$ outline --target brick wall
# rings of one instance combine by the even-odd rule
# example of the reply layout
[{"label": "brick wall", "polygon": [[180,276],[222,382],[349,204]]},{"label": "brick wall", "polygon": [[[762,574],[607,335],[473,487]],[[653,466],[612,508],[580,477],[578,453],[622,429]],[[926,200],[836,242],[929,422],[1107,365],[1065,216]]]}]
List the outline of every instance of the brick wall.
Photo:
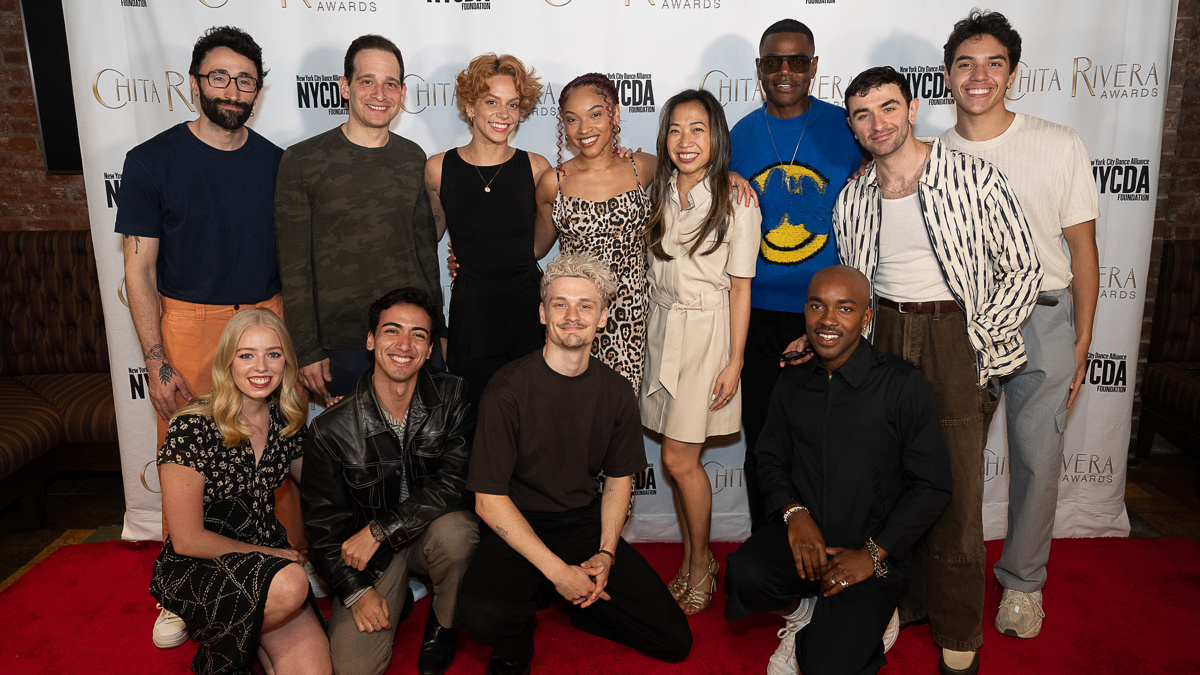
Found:
[{"label": "brick wall", "polygon": [[0,0],[0,230],[88,229],[89,224],[83,176],[47,175],[37,121],[18,0]]}]

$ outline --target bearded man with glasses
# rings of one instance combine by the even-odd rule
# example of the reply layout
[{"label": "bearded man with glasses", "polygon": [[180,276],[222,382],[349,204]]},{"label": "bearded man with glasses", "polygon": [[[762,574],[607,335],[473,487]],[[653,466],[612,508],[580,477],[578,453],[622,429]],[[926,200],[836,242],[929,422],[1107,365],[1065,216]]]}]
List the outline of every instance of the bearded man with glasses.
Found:
[{"label": "bearded man with glasses", "polygon": [[803,22],[785,18],[769,26],[761,37],[756,68],[765,104],[742,118],[731,131],[730,170],[747,178],[757,192],[762,217],[760,250],[751,287],[751,310],[742,375],[742,419],[746,443],[745,475],[753,531],[765,525],[764,499],[758,487],[753,450],[763,426],[770,397],[780,373],[781,356],[791,339],[805,331],[804,306],[810,279],[819,270],[839,262],[830,220],[834,199],[851,174],[861,166],[863,155],[837,107],[808,94],[818,66],[813,33]]},{"label": "bearded man with glasses", "polygon": [[[276,265],[273,205],[276,176],[283,150],[245,126],[260,92],[264,74],[261,47],[243,30],[228,26],[210,28],[195,44],[189,71],[193,99],[199,101],[201,114],[194,120],[176,125],[131,149],[125,158],[115,231],[122,234],[126,288],[131,315],[148,370],[151,402],[158,418],[158,447],[162,446],[170,417],[188,400],[211,390],[211,364],[223,326],[236,312],[249,307],[267,307],[282,317],[281,287]],[[160,648],[176,647],[187,640],[187,628],[179,617],[163,609],[154,626],[153,641]],[[291,509],[285,501],[279,514],[285,523],[298,523],[298,495]],[[295,548],[303,548],[305,543],[293,541]]]}]

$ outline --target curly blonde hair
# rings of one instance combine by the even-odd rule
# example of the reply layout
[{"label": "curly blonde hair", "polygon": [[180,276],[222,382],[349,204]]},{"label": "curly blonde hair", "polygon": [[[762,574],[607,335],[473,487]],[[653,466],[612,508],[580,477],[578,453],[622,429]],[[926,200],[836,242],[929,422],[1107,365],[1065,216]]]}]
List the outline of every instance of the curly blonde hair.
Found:
[{"label": "curly blonde hair", "polygon": [[489,90],[487,79],[497,75],[508,75],[512,77],[520,99],[520,119],[523,121],[528,118],[541,96],[543,87],[533,68],[527,68],[515,55],[487,53],[473,58],[467,67],[456,76],[456,104],[465,118],[467,108],[480,97],[486,95]]},{"label": "curly blonde hair", "polygon": [[603,308],[607,308],[618,291],[618,285],[610,268],[594,256],[583,254],[560,255],[546,266],[541,282],[541,297],[544,303],[551,283],[560,278],[582,278],[592,282],[598,290]]},{"label": "curly blonde hair", "polygon": [[282,321],[270,310],[263,308],[248,308],[237,313],[226,323],[219,340],[212,367],[212,388],[210,392],[193,400],[176,413],[175,417],[191,414],[212,418],[222,436],[226,447],[236,448],[248,439],[252,431],[250,424],[241,417],[242,393],[233,380],[231,370],[240,340],[247,330],[258,327],[264,327],[274,331],[280,340],[285,362],[283,380],[270,398],[277,403],[287,423],[282,435],[290,437],[304,427],[306,420],[306,407],[297,389],[298,365],[292,341]]}]

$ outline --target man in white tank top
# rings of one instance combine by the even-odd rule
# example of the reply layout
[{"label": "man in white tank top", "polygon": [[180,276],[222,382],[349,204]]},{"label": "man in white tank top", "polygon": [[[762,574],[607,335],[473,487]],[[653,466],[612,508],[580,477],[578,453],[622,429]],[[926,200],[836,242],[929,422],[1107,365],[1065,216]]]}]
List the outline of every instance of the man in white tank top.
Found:
[{"label": "man in white tank top", "polygon": [[1001,172],[986,162],[951,149],[937,139],[919,140],[912,133],[918,106],[904,77],[888,66],[860,73],[846,89],[846,112],[857,141],[871,154],[875,164],[842,191],[835,204],[834,229],[842,262],[860,270],[876,285],[873,343],[877,350],[899,356],[921,370],[930,385],[947,448],[953,484],[951,502],[910,554],[910,580],[898,606],[901,625],[928,619],[942,654],[938,669],[944,675],[973,675],[978,671],[986,575],[982,525],[982,463],[988,427],[997,405],[997,381],[1021,368],[1027,359],[1019,328],[1033,311],[1042,276],[1033,238],[1019,202]]},{"label": "man in white tank top", "polygon": [[1029,361],[1022,370],[1001,380],[1006,402],[1010,480],[1007,534],[1001,558],[993,570],[1005,590],[995,625],[997,631],[1013,637],[1032,638],[1039,633],[1043,619],[1042,596],[1055,516],[1067,411],[1078,393],[1085,371],[1097,301],[1099,272],[1095,228],[1098,198],[1087,151],[1075,130],[1006,109],[1005,90],[1014,83],[1022,39],[1001,13],[975,11],[956,24],[945,46],[946,78],[957,104],[957,123],[939,137],[948,146],[995,164],[1005,175],[1027,216],[1044,273],[1036,308],[1021,327]]}]

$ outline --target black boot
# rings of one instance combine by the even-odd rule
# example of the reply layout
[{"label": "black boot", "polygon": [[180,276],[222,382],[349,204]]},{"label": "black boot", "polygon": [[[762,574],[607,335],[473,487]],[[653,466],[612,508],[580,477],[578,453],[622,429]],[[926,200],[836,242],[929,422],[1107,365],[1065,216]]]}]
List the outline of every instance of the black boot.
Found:
[{"label": "black boot", "polygon": [[442,675],[451,665],[456,655],[457,645],[457,631],[453,628],[448,628],[441,626],[438,620],[431,601],[422,644],[418,654],[417,669],[419,675]]}]

